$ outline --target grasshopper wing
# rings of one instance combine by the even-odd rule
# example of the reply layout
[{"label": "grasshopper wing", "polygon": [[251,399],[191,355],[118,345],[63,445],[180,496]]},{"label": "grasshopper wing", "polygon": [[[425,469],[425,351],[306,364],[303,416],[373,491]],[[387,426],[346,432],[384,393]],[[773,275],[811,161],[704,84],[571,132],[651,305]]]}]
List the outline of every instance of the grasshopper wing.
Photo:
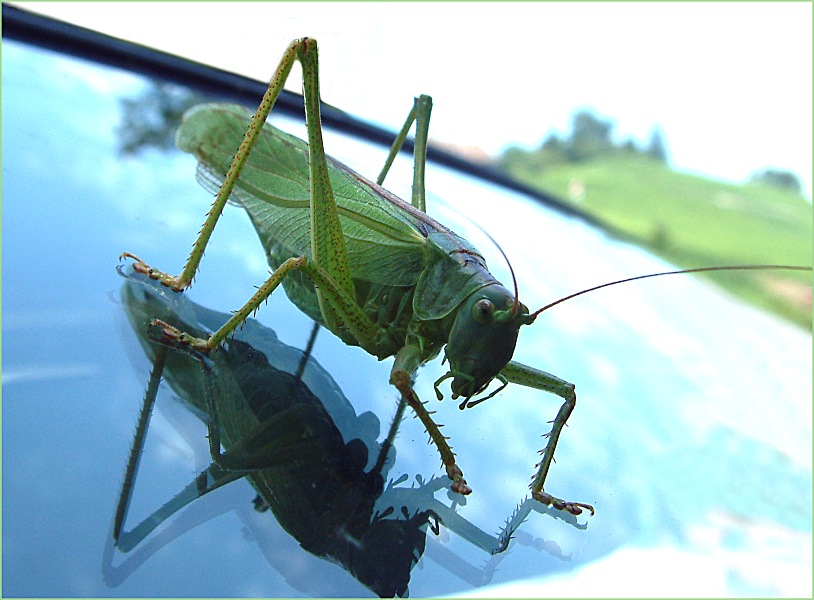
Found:
[{"label": "grasshopper wing", "polygon": [[[400,286],[414,286],[423,268],[427,234],[444,227],[329,156],[328,161],[331,182],[345,239],[349,263],[355,279]],[[267,251],[275,244],[281,244],[293,255],[311,256],[311,233],[309,203],[309,160],[307,143],[266,123],[229,200],[247,209]],[[176,136],[178,148],[194,155],[199,161],[198,180],[209,190],[217,193],[251,119],[251,113],[241,106],[222,104],[199,105],[187,112]]]}]

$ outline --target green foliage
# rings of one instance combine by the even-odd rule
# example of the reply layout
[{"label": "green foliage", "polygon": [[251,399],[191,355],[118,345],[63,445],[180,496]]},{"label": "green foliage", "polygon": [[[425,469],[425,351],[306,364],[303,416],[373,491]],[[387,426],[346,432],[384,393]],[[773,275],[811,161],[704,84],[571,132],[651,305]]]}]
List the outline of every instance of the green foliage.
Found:
[{"label": "green foliage", "polygon": [[660,162],[665,163],[667,162],[667,155],[666,144],[664,140],[664,136],[660,128],[654,127],[651,133],[650,138],[644,153],[651,158]]},{"label": "green foliage", "polygon": [[124,156],[135,155],[148,148],[155,148],[161,150],[171,150],[175,148],[174,134],[185,111],[203,101],[203,97],[184,88],[166,83],[152,82],[137,97],[121,99],[122,121],[117,130],[120,155]]},{"label": "green foliage", "polygon": [[797,175],[789,171],[769,168],[753,173],[750,179],[751,182],[775,187],[791,191],[798,194],[802,194],[802,185]]},{"label": "green foliage", "polygon": [[[517,166],[510,168],[510,174],[518,179],[579,203],[579,207],[629,236],[631,240],[681,267],[691,267],[756,263],[810,265],[812,260],[812,205],[791,191],[753,183],[734,185],[672,171],[660,162],[636,155],[618,153],[586,163],[549,165],[547,169],[534,171]],[[778,272],[752,272],[714,273],[707,276],[737,295],[786,317],[806,327],[811,327],[811,273]],[[581,192],[578,197],[573,194],[577,181]]]},{"label": "green foliage", "polygon": [[571,138],[565,146],[566,155],[571,162],[581,162],[609,152],[615,148],[610,138],[613,127],[611,122],[600,119],[588,111],[579,111],[573,117]]},{"label": "green foliage", "polygon": [[529,151],[516,147],[508,148],[500,158],[500,163],[508,170],[540,170],[552,165],[566,163],[580,163],[615,154],[641,154],[662,162],[667,162],[667,151],[663,132],[658,128],[654,128],[647,146],[643,149],[639,148],[633,140],[628,139],[618,144],[613,143],[612,137],[614,124],[611,120],[604,119],[587,110],[579,110],[573,115],[571,131],[568,137],[561,137],[554,133],[548,136],[538,149]]}]

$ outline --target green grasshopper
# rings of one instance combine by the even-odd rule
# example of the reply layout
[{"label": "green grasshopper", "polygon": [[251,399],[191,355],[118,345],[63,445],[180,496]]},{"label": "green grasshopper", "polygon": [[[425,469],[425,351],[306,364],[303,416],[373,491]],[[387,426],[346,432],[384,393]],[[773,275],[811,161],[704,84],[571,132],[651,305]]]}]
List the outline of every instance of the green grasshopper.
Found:
[{"label": "green grasshopper", "polygon": [[[575,385],[553,375],[512,360],[521,325],[531,325],[539,314],[556,302],[531,313],[518,299],[516,280],[513,293],[492,276],[477,248],[425,213],[424,172],[432,100],[427,96],[418,97],[375,184],[325,154],[321,131],[317,42],[307,37],[290,43],[253,118],[243,107],[218,104],[195,107],[187,113],[175,139],[180,148],[195,155],[199,162],[199,181],[218,193],[182,273],[174,277],[152,268],[129,251],[121,255],[134,260],[134,268],[178,292],[190,286],[220,213],[229,199],[248,211],[274,271],[248,302],[208,339],[197,338],[157,320],[165,336],[204,352],[214,350],[261,305],[280,284],[297,307],[349,345],[359,346],[379,359],[395,356],[389,379],[422,422],[440,454],[453,491],[465,495],[471,492],[446,438],[412,387],[417,368],[437,357],[442,349],[450,370],[433,384],[437,395],[442,400],[441,383],[451,378],[452,398],[462,398],[460,409],[474,406],[514,383],[555,394],[563,399],[530,485],[533,499],[577,516],[592,505],[559,499],[543,489],[560,434],[576,404]],[[301,62],[308,143],[265,123],[295,61]],[[409,205],[380,186],[412,127],[416,123],[412,201]],[[494,379],[500,383],[498,388],[478,398]]]}]

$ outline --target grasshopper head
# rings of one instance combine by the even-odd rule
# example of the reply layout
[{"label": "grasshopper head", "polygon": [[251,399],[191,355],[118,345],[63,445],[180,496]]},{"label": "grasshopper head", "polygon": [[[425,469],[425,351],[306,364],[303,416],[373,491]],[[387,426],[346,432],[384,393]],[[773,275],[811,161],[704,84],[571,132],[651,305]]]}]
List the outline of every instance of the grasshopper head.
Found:
[{"label": "grasshopper head", "polygon": [[446,347],[446,356],[450,364],[450,374],[453,378],[452,386],[453,398],[462,397],[467,399],[484,390],[491,381],[511,359],[516,345],[519,329],[528,319],[528,308],[515,300],[515,296],[500,284],[493,284],[477,290],[464,301],[455,318]]}]

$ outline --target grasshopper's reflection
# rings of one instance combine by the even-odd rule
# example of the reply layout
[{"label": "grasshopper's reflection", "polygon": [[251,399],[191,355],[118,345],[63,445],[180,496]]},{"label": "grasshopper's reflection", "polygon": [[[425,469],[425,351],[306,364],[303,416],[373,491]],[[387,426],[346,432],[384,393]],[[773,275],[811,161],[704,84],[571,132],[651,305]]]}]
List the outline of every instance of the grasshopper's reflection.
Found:
[{"label": "grasshopper's reflection", "polygon": [[[162,522],[197,498],[244,476],[256,490],[255,509],[271,511],[281,525],[307,552],[339,564],[361,583],[380,596],[406,595],[412,569],[424,553],[428,527],[437,535],[440,522],[482,549],[495,553],[505,549],[512,533],[530,509],[524,504],[499,537],[489,536],[432,496],[446,482],[436,479],[410,487],[399,486],[407,477],[384,486],[386,471],[393,459],[392,443],[403,411],[401,406],[383,443],[377,443],[378,419],[370,413],[357,414],[338,386],[309,353],[281,344],[274,332],[252,320],[222,349],[204,358],[186,349],[169,348],[152,340],[163,337],[150,332],[149,320],[157,318],[197,335],[216,329],[230,316],[205,309],[134,274],[126,279],[121,298],[129,319],[153,365],[113,526],[113,544],[124,553],[137,548]],[[161,378],[165,379],[186,406],[207,422],[212,463],[181,492],[128,532],[124,526],[152,408]],[[109,551],[104,575],[112,586],[124,578],[115,574]],[[480,572],[478,584],[488,582],[499,558],[493,558]],[[372,468],[366,467],[373,452],[377,456]]]}]

